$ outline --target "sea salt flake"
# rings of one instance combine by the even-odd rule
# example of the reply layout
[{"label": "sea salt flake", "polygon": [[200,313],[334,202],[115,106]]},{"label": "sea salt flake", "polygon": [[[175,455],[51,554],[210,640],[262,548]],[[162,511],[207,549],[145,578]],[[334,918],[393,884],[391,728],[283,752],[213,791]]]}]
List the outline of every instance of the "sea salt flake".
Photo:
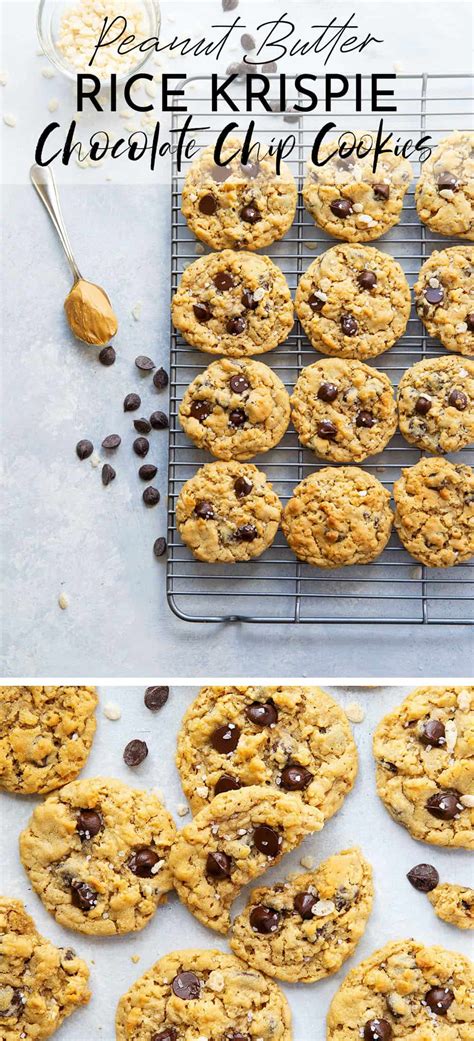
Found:
[{"label": "sea salt flake", "polygon": [[457,732],[457,728],[455,722],[452,720],[448,720],[445,725],[446,748],[448,752],[453,752],[456,745],[458,733]]}]

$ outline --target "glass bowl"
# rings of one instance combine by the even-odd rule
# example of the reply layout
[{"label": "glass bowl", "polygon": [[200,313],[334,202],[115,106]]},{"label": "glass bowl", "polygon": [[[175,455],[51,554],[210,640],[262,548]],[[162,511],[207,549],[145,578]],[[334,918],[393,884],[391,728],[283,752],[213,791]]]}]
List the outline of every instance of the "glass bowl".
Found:
[{"label": "glass bowl", "polygon": [[[39,0],[37,11],[37,32],[40,44],[44,52],[55,68],[69,79],[75,81],[77,75],[81,71],[100,74],[100,68],[92,66],[83,70],[72,67],[57,46],[60,22],[65,11],[74,6],[77,0]],[[145,18],[147,20],[146,37],[158,37],[161,25],[161,14],[158,0],[133,0],[143,7]],[[141,69],[155,52],[151,47],[144,53],[137,50],[130,55],[131,64],[128,68],[117,73],[117,82],[122,83],[129,77]],[[124,0],[124,9],[123,13],[126,14],[126,0]]]}]

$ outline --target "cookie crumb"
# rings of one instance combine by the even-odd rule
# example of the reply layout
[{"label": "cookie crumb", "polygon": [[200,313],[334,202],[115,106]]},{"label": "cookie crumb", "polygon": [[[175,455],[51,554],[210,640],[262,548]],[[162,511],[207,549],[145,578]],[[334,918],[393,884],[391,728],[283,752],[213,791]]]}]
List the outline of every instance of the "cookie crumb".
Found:
[{"label": "cookie crumb", "polygon": [[64,592],[59,595],[58,599],[58,603],[61,610],[65,610],[68,608],[69,604],[69,599],[66,593],[65,594]]},{"label": "cookie crumb", "polygon": [[104,714],[106,718],[112,721],[120,720],[121,716],[121,709],[119,705],[110,701],[105,704],[104,709]]},{"label": "cookie crumb", "polygon": [[136,954],[131,956],[131,961],[135,964],[137,964],[140,960],[140,956]]},{"label": "cookie crumb", "polygon": [[467,794],[460,797],[460,801],[462,805],[468,808],[474,808],[474,795]]},{"label": "cookie crumb", "polygon": [[180,803],[177,807],[177,812],[179,817],[183,817],[187,815],[189,812],[189,808],[186,804],[182,803]]},{"label": "cookie crumb", "polygon": [[469,711],[471,703],[471,695],[467,689],[463,689],[458,693],[457,700],[458,706],[461,711],[465,712]]},{"label": "cookie crumb", "polygon": [[365,710],[359,702],[355,701],[350,701],[347,705],[345,709],[346,716],[351,722],[355,723],[359,723],[363,721],[365,717]]},{"label": "cookie crumb", "polygon": [[306,855],[300,859],[300,863],[302,867],[308,870],[312,870],[314,866],[314,858],[310,855]]},{"label": "cookie crumb", "polygon": [[55,72],[50,66],[46,66],[41,69],[41,74],[44,78],[49,79],[51,79],[55,77]]},{"label": "cookie crumb", "polygon": [[49,112],[53,113],[58,110],[59,104],[59,100],[56,98],[51,98],[49,102],[48,103],[48,108]]},{"label": "cookie crumb", "polygon": [[329,915],[335,911],[335,905],[333,901],[329,900],[320,900],[312,907],[312,914],[316,917],[323,917]]}]

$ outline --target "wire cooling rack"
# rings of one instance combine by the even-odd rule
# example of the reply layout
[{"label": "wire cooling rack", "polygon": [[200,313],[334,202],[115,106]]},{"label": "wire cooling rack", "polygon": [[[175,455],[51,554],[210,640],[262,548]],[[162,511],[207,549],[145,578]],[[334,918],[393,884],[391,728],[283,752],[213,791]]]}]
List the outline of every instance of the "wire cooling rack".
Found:
[{"label": "wire cooling rack", "polygon": [[[179,428],[178,407],[188,383],[214,359],[190,346],[171,328],[170,391],[169,506],[167,593],[169,606],[180,619],[203,622],[360,623],[464,624],[472,622],[472,569],[466,564],[450,569],[428,569],[416,563],[401,546],[395,533],[380,558],[372,564],[325,571],[298,562],[279,531],[274,544],[258,560],[232,565],[209,565],[196,561],[178,537],[175,522],[176,499],[184,482],[213,457],[194,447]],[[403,140],[429,134],[435,143],[454,129],[466,129],[472,124],[472,75],[442,75],[397,76],[397,113],[385,118],[384,125]],[[417,219],[413,193],[420,166],[411,157],[415,178],[405,200],[401,222],[382,238],[370,243],[399,260],[412,287],[422,263],[433,250],[456,244],[454,240],[434,236]],[[300,275],[317,255],[336,243],[316,226],[303,207],[300,193],[295,222],[283,240],[266,250],[284,272],[293,295]],[[275,449],[252,460],[265,472],[285,505],[299,481],[326,464],[301,446],[292,427]],[[297,145],[289,161],[300,189],[315,134],[328,117],[311,114],[289,124],[281,113],[257,114],[258,139],[265,142],[294,133]],[[396,387],[405,370],[420,359],[445,354],[441,345],[428,337],[413,308],[405,335],[391,350],[372,360],[374,365],[387,373]],[[195,138],[202,147],[211,142],[222,127],[235,118],[236,133],[245,132],[249,118],[225,111],[210,116],[210,80],[197,76],[185,82],[188,111],[196,125],[213,127]],[[184,268],[197,258],[196,243],[180,212],[182,186],[186,170],[178,173],[174,158],[172,173],[171,217],[172,239],[171,290],[174,294]],[[258,358],[275,370],[290,392],[302,368],[319,358],[297,322],[287,342]],[[398,433],[383,452],[362,464],[390,489],[403,467],[415,464],[421,456]],[[371,115],[368,88],[365,111],[355,117],[343,99],[331,116],[339,129],[372,129],[378,119]],[[186,116],[173,111],[172,129],[178,132]],[[448,458],[472,463],[474,455],[466,450]]]}]

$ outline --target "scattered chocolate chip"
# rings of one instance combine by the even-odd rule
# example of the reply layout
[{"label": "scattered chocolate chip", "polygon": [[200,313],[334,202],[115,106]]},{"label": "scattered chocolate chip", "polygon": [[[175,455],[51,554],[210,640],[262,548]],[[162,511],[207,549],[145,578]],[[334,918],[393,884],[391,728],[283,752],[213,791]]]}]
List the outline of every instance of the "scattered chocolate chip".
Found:
[{"label": "scattered chocolate chip", "polygon": [[157,390],[161,390],[165,389],[168,385],[169,381],[168,375],[164,368],[160,367],[154,374],[153,379],[153,383]]},{"label": "scattered chocolate chip", "polygon": [[82,461],[90,457],[93,451],[93,446],[92,442],[86,439],[83,439],[78,442],[76,446],[76,453],[79,459]]},{"label": "scattered chocolate chip", "polygon": [[474,332],[474,312],[473,312],[466,314],[465,320],[468,327],[468,331],[473,332]]},{"label": "scattered chocolate chip", "polygon": [[448,399],[448,404],[454,407],[459,411],[463,411],[467,408],[468,402],[467,395],[463,392],[454,388],[450,393]]},{"label": "scattered chocolate chip", "polygon": [[233,10],[238,6],[239,2],[239,0],[222,0],[222,7],[224,11],[229,11]]},{"label": "scattered chocolate chip", "polygon": [[148,847],[143,847],[132,854],[127,862],[127,867],[137,876],[143,878],[152,878],[154,873],[153,870],[160,859],[156,851]]},{"label": "scattered chocolate chip", "polygon": [[269,62],[262,64],[261,69],[262,73],[276,73],[278,68],[277,64],[274,60],[273,62]]},{"label": "scattered chocolate chip", "polygon": [[458,189],[458,181],[455,175],[445,172],[438,177],[437,183],[437,187],[438,191],[446,190],[457,191]]},{"label": "scattered chocolate chip", "polygon": [[[175,996],[184,1000],[194,1000],[199,999],[201,991],[200,981],[195,973],[188,971],[183,971],[174,978],[171,985]],[[232,2],[232,0],[223,0],[223,2]]]},{"label": "scattered chocolate chip", "polygon": [[430,797],[425,804],[427,809],[435,818],[446,821],[452,820],[464,809],[457,791],[448,791],[439,792]]},{"label": "scattered chocolate chip", "polygon": [[454,1000],[454,994],[452,990],[448,988],[438,987],[432,987],[425,995],[425,1002],[434,1014],[445,1016]]},{"label": "scattered chocolate chip", "polygon": [[227,792],[240,790],[242,786],[239,780],[227,774],[222,774],[214,788],[214,794],[217,795]]},{"label": "scattered chocolate chip", "polygon": [[214,730],[210,737],[211,743],[214,749],[221,754],[228,754],[233,752],[237,747],[241,733],[241,729],[235,724],[229,723],[220,726]]},{"label": "scattered chocolate chip", "polygon": [[160,558],[166,553],[167,549],[167,543],[165,537],[160,537],[155,540],[153,547],[153,552],[156,558]]},{"label": "scattered chocolate chip", "polygon": [[144,697],[145,706],[151,711],[158,711],[165,705],[169,697],[169,687],[165,686],[151,686],[146,689]]},{"label": "scattered chocolate chip", "polygon": [[252,490],[253,486],[252,482],[247,478],[245,476],[241,476],[235,480],[234,484],[234,488],[235,494],[238,499],[241,499],[249,495]]},{"label": "scattered chocolate chip", "polygon": [[244,206],[240,212],[240,216],[243,221],[252,225],[257,223],[262,218],[258,209],[255,205],[247,204],[249,205]]},{"label": "scattered chocolate chip", "polygon": [[226,330],[229,334],[236,335],[243,333],[246,327],[246,323],[245,319],[241,316],[234,316],[227,321],[226,326]]},{"label": "scattered chocolate chip", "polygon": [[157,472],[157,467],[153,464],[143,464],[139,469],[138,473],[140,478],[145,481],[150,481],[156,476]]},{"label": "scattered chocolate chip", "polygon": [[229,414],[229,425],[238,428],[244,425],[248,418],[246,413],[243,408],[239,408],[232,410]]},{"label": "scattered chocolate chip", "polygon": [[340,324],[343,334],[347,336],[353,336],[357,334],[358,330],[358,322],[351,314],[345,314],[341,316]]},{"label": "scattered chocolate chip", "polygon": [[262,905],[256,905],[251,911],[249,920],[251,928],[255,931],[261,934],[266,935],[274,933],[278,931],[280,924],[281,917],[278,911]]},{"label": "scattered chocolate chip", "polygon": [[383,1019],[371,1019],[365,1025],[363,1035],[364,1041],[390,1041],[393,1034],[392,1028],[389,1022]]},{"label": "scattered chocolate chip", "polygon": [[317,313],[321,312],[324,306],[325,302],[320,296],[313,292],[308,299],[308,304],[313,312]]},{"label": "scattered chocolate chip", "polygon": [[255,526],[251,524],[246,524],[237,528],[235,533],[235,537],[236,541],[249,543],[254,541],[258,536],[258,532]]},{"label": "scattered chocolate chip", "polygon": [[125,396],[123,406],[124,412],[135,411],[140,407],[141,403],[141,399],[138,394],[134,393],[130,393]]},{"label": "scattered chocolate chip", "polygon": [[213,406],[210,401],[202,400],[196,400],[191,403],[190,410],[190,416],[202,423],[213,411]]},{"label": "scattered chocolate chip", "polygon": [[77,908],[85,912],[91,911],[96,906],[98,897],[97,891],[86,883],[79,880],[73,877],[70,882],[71,896],[72,904]]},{"label": "scattered chocolate chip", "polygon": [[261,727],[271,726],[277,723],[278,719],[278,710],[271,700],[264,703],[260,702],[254,702],[246,708],[246,715],[249,721],[255,725]]},{"label": "scattered chocolate chip", "polygon": [[144,434],[148,434],[151,430],[151,425],[149,421],[145,418],[141,418],[134,420],[133,424],[135,429],[139,433]]},{"label": "scattered chocolate chip", "polygon": [[148,439],[144,437],[139,437],[134,440],[133,445],[133,450],[135,454],[142,458],[146,456],[149,450],[150,446]]},{"label": "scattered chocolate chip", "polygon": [[406,875],[411,885],[420,892],[427,893],[433,890],[439,884],[439,874],[435,867],[429,864],[421,863],[412,868]]},{"label": "scattered chocolate chip", "polygon": [[320,385],[317,394],[318,399],[323,401],[329,403],[333,402],[337,397],[338,393],[338,387],[334,384],[329,382],[325,382]]},{"label": "scattered chocolate chip", "polygon": [[168,418],[164,412],[160,411],[154,411],[150,416],[150,423],[153,429],[157,430],[166,429],[169,427],[169,422]]},{"label": "scattered chocolate chip", "polygon": [[313,774],[306,768],[297,763],[291,763],[282,771],[281,778],[281,787],[288,791],[299,791],[304,790],[309,786],[313,779]]},{"label": "scattered chocolate chip", "polygon": [[283,116],[283,121],[290,124],[299,122],[299,113],[295,112],[294,110],[290,109],[291,110],[286,110]]},{"label": "scattered chocolate chip", "polygon": [[248,34],[249,33],[244,33],[241,37],[241,45],[245,51],[254,50],[256,46],[256,42],[252,35]]},{"label": "scattered chocolate chip", "polygon": [[234,62],[229,65],[226,70],[226,75],[229,76],[236,75],[241,81],[249,70],[247,66],[244,62]]},{"label": "scattered chocolate chip", "polygon": [[259,852],[268,857],[275,858],[280,851],[282,843],[282,838],[273,828],[264,824],[256,827],[253,835],[254,843]]},{"label": "scattered chocolate chip", "polygon": [[206,501],[198,501],[194,507],[194,511],[195,515],[204,520],[208,520],[213,519],[215,515],[215,511],[213,506],[210,502]]},{"label": "scattered chocolate chip", "polygon": [[107,463],[103,465],[101,474],[102,482],[104,486],[108,486],[116,477],[116,472],[114,468],[109,464]]},{"label": "scattered chocolate chip", "polygon": [[424,291],[424,297],[428,303],[434,306],[439,305],[442,301],[444,297],[444,290],[442,286],[437,287],[427,286]]},{"label": "scattered chocolate chip", "polygon": [[160,491],[153,486],[148,486],[143,492],[142,498],[144,503],[149,507],[154,507],[159,503],[160,499]]},{"label": "scattered chocolate chip", "polygon": [[359,273],[357,277],[357,281],[361,289],[371,291],[377,284],[377,275],[373,272],[369,270],[365,269]]},{"label": "scattered chocolate chip", "polygon": [[340,197],[340,198],[333,200],[330,204],[331,211],[337,218],[343,219],[347,217],[352,213],[353,209],[351,201],[348,199]]},{"label": "scattered chocolate chip", "polygon": [[212,313],[210,307],[206,304],[202,303],[198,303],[193,305],[193,311],[196,318],[199,322],[204,323],[208,322],[212,318]]},{"label": "scattered chocolate chip", "polygon": [[216,183],[224,183],[230,176],[232,171],[230,167],[226,166],[220,166],[215,163],[212,173],[212,177]]},{"label": "scattered chocolate chip", "polygon": [[372,413],[366,410],[360,410],[356,417],[356,426],[369,429],[376,425],[376,420]]},{"label": "scattered chocolate chip", "polygon": [[147,745],[144,741],[137,739],[132,739],[126,746],[123,753],[123,759],[127,766],[131,767],[135,767],[141,764],[145,760],[148,755],[148,749]]},{"label": "scattered chocolate chip", "polygon": [[329,420],[322,420],[317,426],[317,434],[321,439],[328,440],[334,440],[337,436],[337,427]]},{"label": "scattered chocolate chip", "polygon": [[419,736],[420,741],[425,745],[429,746],[442,747],[445,743],[445,728],[442,722],[435,719],[430,719],[423,724]]},{"label": "scattered chocolate chip", "polygon": [[389,185],[382,182],[383,183],[377,183],[373,185],[373,193],[375,198],[379,200],[388,201],[390,194],[390,189]]},{"label": "scattered chocolate chip", "polygon": [[94,837],[100,832],[103,827],[103,820],[101,816],[97,811],[89,809],[81,809],[78,814],[76,820],[76,830],[82,842],[88,840]]},{"label": "scattered chocolate chip", "polygon": [[149,372],[155,368],[155,364],[152,359],[147,356],[138,356],[135,360],[135,364],[137,368],[141,371]]},{"label": "scattered chocolate chip", "polygon": [[235,375],[230,378],[229,384],[233,392],[238,394],[242,394],[250,388],[250,384],[246,377],[242,375]]},{"label": "scattered chocolate chip", "polygon": [[422,415],[426,415],[430,410],[432,406],[432,400],[426,396],[422,395],[416,400],[415,406],[415,413]]},{"label": "scattered chocolate chip", "polygon": [[258,162],[254,163],[250,162],[246,164],[241,163],[241,170],[244,176],[250,179],[255,179],[259,175],[260,171],[260,165]]},{"label": "scattered chocolate chip", "polygon": [[252,291],[247,288],[243,290],[241,298],[243,306],[248,310],[256,310],[260,301],[256,300]]},{"label": "scattered chocolate chip", "polygon": [[207,194],[200,198],[199,204],[199,208],[200,212],[206,215],[211,216],[216,212],[218,207],[218,203],[215,197],[211,194]]},{"label": "scattered chocolate chip", "polygon": [[220,851],[216,851],[208,854],[206,864],[206,874],[212,878],[221,879],[230,878],[232,869],[232,861],[230,856]]},{"label": "scattered chocolate chip", "polygon": [[121,439],[120,435],[116,434],[111,434],[106,437],[102,442],[102,447],[107,450],[114,450],[119,447],[121,443]]},{"label": "scattered chocolate chip", "polygon": [[113,365],[116,359],[116,352],[112,345],[103,347],[98,356],[99,362],[104,366],[109,367]]},{"label": "scattered chocolate chip", "polygon": [[300,915],[303,920],[311,920],[313,917],[313,909],[317,902],[318,898],[314,895],[308,892],[297,893],[294,899],[294,910]]},{"label": "scattered chocolate chip", "polygon": [[178,1035],[177,1029],[173,1027],[169,1027],[151,1036],[151,1041],[177,1041]]},{"label": "scattered chocolate chip", "polygon": [[214,284],[218,290],[223,292],[233,288],[234,284],[234,279],[232,274],[228,272],[218,272],[214,279]]}]

